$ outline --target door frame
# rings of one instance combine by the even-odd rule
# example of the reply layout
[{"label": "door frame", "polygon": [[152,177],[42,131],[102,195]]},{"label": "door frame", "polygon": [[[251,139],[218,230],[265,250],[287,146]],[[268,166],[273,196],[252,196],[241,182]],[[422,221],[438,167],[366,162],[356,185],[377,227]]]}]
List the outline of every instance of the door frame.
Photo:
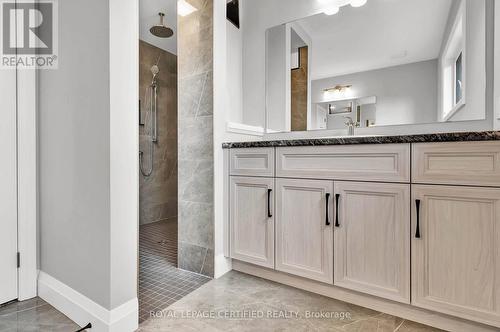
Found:
[{"label": "door frame", "polygon": [[18,300],[23,301],[37,296],[38,262],[38,155],[38,148],[37,83],[37,69],[16,69],[17,73],[17,166],[17,214],[18,236],[18,251],[20,255],[20,266],[18,270]]}]

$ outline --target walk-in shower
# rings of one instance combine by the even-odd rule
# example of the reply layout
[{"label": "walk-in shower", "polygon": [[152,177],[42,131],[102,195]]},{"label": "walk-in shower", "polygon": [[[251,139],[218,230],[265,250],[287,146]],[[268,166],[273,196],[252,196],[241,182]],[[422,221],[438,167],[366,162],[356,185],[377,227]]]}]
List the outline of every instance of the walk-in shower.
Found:
[{"label": "walk-in shower", "polygon": [[140,163],[139,184],[139,278],[138,293],[140,322],[150,318],[152,312],[159,312],[210,279],[178,268],[179,244],[178,214],[179,200],[178,180],[179,176],[178,98],[177,25],[178,0],[165,0],[151,1],[141,0],[140,4],[139,77],[139,141],[140,151],[138,157]]}]

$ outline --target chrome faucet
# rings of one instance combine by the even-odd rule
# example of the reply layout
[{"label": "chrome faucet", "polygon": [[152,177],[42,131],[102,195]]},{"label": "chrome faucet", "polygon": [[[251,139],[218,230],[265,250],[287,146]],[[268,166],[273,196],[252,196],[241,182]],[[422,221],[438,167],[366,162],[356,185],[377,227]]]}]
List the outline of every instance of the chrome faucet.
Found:
[{"label": "chrome faucet", "polygon": [[360,126],[359,122],[355,122],[351,117],[343,117],[348,121],[344,122],[348,129],[348,136],[354,136],[354,129]]}]

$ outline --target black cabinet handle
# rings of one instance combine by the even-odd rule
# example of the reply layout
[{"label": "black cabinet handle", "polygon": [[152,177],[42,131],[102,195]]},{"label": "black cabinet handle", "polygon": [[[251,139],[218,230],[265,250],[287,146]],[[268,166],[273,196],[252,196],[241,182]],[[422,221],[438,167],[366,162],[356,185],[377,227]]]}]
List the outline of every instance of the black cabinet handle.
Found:
[{"label": "black cabinet handle", "polygon": [[416,229],[415,238],[419,239],[421,238],[420,229],[420,209],[421,201],[417,199],[415,202],[416,204]]},{"label": "black cabinet handle", "polygon": [[271,210],[271,197],[272,189],[268,189],[268,218],[274,217],[273,216]]},{"label": "black cabinet handle", "polygon": [[336,200],[336,206],[335,223],[335,227],[340,227],[339,218],[339,204],[340,194],[336,194],[335,196]]},{"label": "black cabinet handle", "polygon": [[325,221],[326,226],[330,226],[329,215],[329,205],[330,193],[326,193],[326,223]]}]

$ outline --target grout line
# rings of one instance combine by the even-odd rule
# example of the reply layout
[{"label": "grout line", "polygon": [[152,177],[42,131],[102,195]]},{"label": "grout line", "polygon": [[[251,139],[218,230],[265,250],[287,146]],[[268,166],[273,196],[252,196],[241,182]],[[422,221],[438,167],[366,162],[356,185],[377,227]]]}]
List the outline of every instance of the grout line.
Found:
[{"label": "grout line", "polygon": [[402,321],[394,331],[395,332],[397,332],[402,326],[405,322],[406,320],[403,319]]}]

